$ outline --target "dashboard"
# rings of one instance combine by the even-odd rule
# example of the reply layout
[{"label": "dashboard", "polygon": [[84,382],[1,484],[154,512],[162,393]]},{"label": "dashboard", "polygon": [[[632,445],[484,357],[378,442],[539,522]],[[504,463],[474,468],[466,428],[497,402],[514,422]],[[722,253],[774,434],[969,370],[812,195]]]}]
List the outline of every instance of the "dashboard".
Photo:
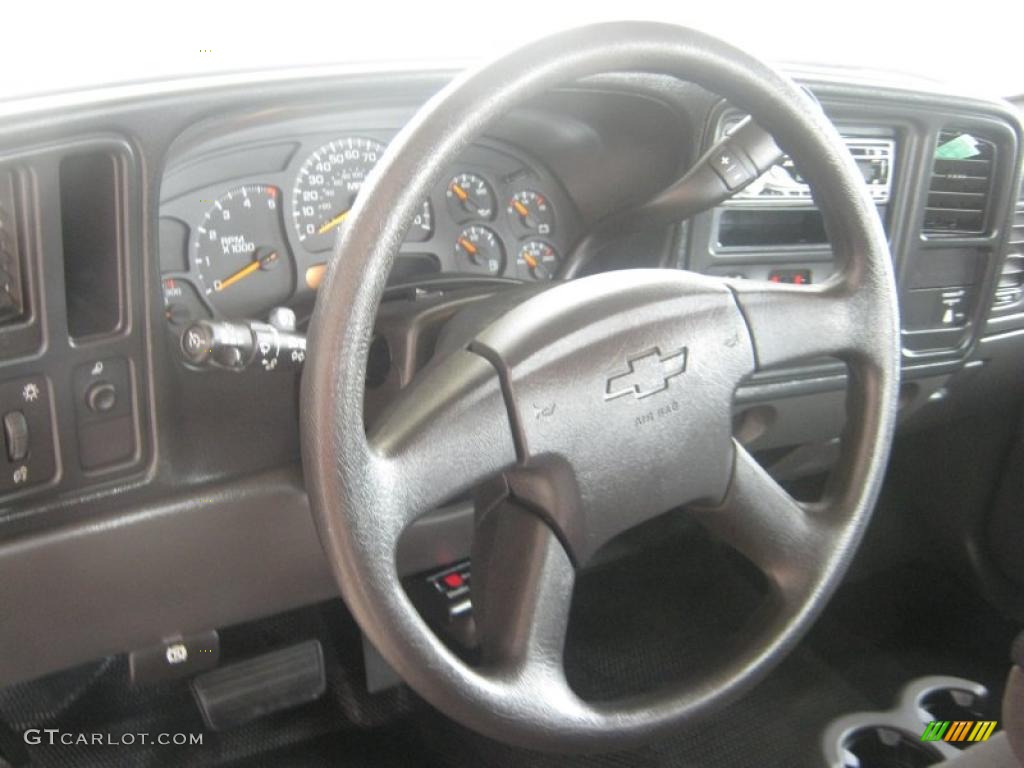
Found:
[{"label": "dashboard", "polygon": [[[171,194],[160,202],[160,229],[162,285],[167,323],[180,328],[200,318],[264,318],[272,307],[309,304],[318,286],[337,235],[363,183],[383,153],[395,128],[346,132],[343,120],[334,132],[303,134],[301,125],[278,124],[271,134],[224,150],[204,147],[168,169],[164,188]],[[491,142],[471,146],[426,200],[411,223],[392,277],[394,283],[441,275],[465,274],[532,282],[550,281],[559,270],[564,252],[580,237],[579,214],[558,180],[537,161],[503,143]]]},{"label": "dashboard", "polygon": [[[293,313],[298,333],[311,312],[326,261],[360,190],[391,138],[454,73],[441,71],[388,73],[325,71],[315,75],[229,76],[152,91],[137,85],[73,104],[56,97],[0,110],[0,410],[8,450],[0,458],[0,684],[27,679],[85,660],[271,614],[337,595],[308,510],[300,462],[298,372],[292,369],[200,370],[182,356],[182,332],[196,322],[268,321],[280,308]],[[422,203],[408,230],[378,322],[380,336],[392,342],[379,399],[402,387],[447,339],[439,330],[406,368],[395,365],[403,338],[388,322],[411,309],[440,322],[457,302],[499,312],[507,292],[594,272],[637,267],[674,268],[743,279],[812,284],[826,280],[837,268],[810,191],[787,159],[737,197],[670,226],[610,232],[582,263],[575,261],[579,245],[596,226],[648,200],[675,180],[742,117],[733,106],[694,86],[648,75],[616,75],[567,87],[518,109],[464,153]],[[903,356],[901,434],[960,413],[1013,401],[1024,373],[1024,195],[1021,188],[1022,122],[1012,105],[903,81],[865,82],[834,73],[793,72],[813,91],[855,155],[889,238],[901,300]],[[803,478],[828,469],[845,422],[846,368],[835,360],[813,360],[756,375],[735,394],[735,434],[781,479]],[[399,554],[403,574],[454,561],[467,552],[472,506],[458,500],[410,529]]]}]

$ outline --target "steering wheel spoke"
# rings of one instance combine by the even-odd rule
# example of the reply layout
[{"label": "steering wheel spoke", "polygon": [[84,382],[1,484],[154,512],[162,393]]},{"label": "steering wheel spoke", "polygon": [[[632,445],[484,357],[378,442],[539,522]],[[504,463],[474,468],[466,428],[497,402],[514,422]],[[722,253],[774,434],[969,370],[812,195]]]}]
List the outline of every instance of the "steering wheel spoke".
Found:
[{"label": "steering wheel spoke", "polygon": [[864,352],[869,346],[863,338],[863,323],[857,323],[861,308],[857,302],[857,294],[848,292],[843,284],[810,287],[782,284],[739,281],[728,281],[747,323],[753,341],[757,368],[761,369],[786,363],[826,356],[844,359]]},{"label": "steering wheel spoke", "polygon": [[524,677],[559,684],[564,683],[563,654],[575,576],[574,566],[567,552],[548,524],[534,512],[512,499],[505,498],[480,512],[472,553],[474,615],[481,645],[483,664],[490,674],[502,677]]},{"label": "steering wheel spoke", "polygon": [[719,507],[697,511],[698,519],[719,538],[737,550],[761,570],[784,599],[791,600],[803,595],[819,573],[823,559],[829,551],[827,539],[830,527],[826,518],[817,512],[814,506],[799,503],[767,473],[745,448],[736,443],[734,469],[730,487]]},{"label": "steering wheel spoke", "polygon": [[380,416],[368,438],[376,483],[388,491],[382,500],[394,524],[396,537],[415,518],[470,490],[476,485],[516,463],[517,456],[501,386],[494,368],[483,358],[465,350],[460,350],[425,371],[420,378],[405,389],[390,409]]}]

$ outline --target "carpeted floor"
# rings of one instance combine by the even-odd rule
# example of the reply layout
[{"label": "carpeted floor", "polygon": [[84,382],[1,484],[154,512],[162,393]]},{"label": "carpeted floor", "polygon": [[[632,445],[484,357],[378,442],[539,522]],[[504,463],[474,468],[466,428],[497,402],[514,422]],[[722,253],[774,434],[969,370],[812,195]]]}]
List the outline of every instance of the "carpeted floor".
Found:
[{"label": "carpeted floor", "polygon": [[[363,691],[358,631],[338,601],[225,631],[221,639],[226,662],[316,636],[324,643],[330,689],[322,700],[222,734],[206,733],[200,748],[32,747],[28,755],[37,766],[183,765],[214,766],[429,766],[433,768],[643,766],[820,766],[820,732],[831,719],[856,710],[888,708],[901,685],[924,674],[953,674],[977,680],[999,692],[1008,667],[1007,648],[1017,628],[1002,620],[949,575],[911,566],[843,587],[805,641],[757,689],[711,718],[680,729],[667,740],[638,750],[602,756],[550,756],[507,747],[474,734],[435,712],[404,687],[371,697]],[[580,693],[599,699],[670,680],[683,680],[711,658],[715,648],[739,629],[760,598],[758,581],[736,557],[688,529],[641,553],[595,569],[581,577],[575,601],[567,660],[570,679]],[[203,727],[184,682],[131,690],[123,658],[0,692],[0,716],[15,733],[29,726],[91,732],[200,732]]]}]

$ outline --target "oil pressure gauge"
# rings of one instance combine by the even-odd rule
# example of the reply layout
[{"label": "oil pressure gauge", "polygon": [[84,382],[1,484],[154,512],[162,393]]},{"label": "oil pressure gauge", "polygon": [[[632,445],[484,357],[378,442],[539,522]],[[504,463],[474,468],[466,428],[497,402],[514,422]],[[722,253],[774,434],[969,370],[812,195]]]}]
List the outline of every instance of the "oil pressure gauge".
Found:
[{"label": "oil pressure gauge", "polygon": [[496,205],[495,195],[490,186],[485,180],[476,174],[470,173],[461,173],[450,180],[446,189],[446,197],[449,211],[455,221],[462,222],[474,219],[490,220],[494,216]]}]

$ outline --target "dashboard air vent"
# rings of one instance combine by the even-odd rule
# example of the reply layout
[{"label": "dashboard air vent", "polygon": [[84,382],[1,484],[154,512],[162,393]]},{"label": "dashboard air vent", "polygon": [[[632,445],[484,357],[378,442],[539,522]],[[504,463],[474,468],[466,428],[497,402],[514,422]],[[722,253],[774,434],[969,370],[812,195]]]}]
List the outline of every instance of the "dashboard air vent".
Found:
[{"label": "dashboard air vent", "polygon": [[1022,183],[1021,190],[1014,210],[1006,255],[1004,261],[995,293],[993,304],[993,310],[1005,310],[1020,304],[1024,294],[1024,183]]},{"label": "dashboard air vent", "polygon": [[939,133],[929,188],[923,228],[925,233],[936,235],[978,234],[985,231],[995,156],[994,144],[963,131],[948,129]]}]

